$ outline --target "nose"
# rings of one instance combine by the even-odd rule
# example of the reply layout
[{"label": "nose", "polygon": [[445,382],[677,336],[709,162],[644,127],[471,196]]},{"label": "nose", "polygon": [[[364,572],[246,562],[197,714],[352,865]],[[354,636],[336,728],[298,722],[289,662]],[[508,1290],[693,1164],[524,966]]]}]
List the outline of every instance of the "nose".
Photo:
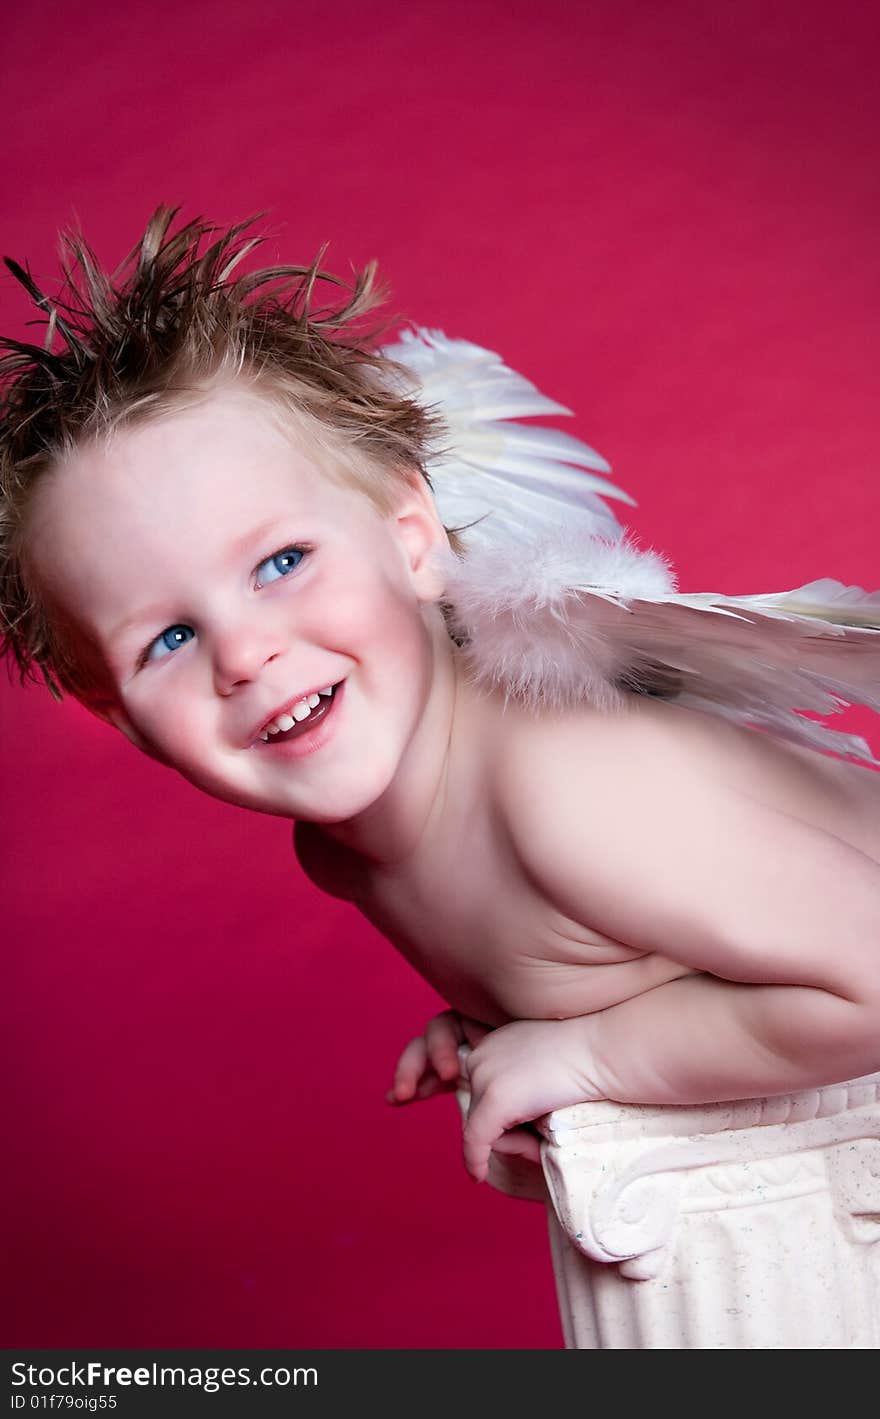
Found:
[{"label": "nose", "polygon": [[266,665],[278,658],[282,649],[279,638],[269,627],[256,625],[252,620],[246,620],[215,635],[213,651],[213,668],[215,691],[222,696],[229,696],[237,689],[256,680]]}]

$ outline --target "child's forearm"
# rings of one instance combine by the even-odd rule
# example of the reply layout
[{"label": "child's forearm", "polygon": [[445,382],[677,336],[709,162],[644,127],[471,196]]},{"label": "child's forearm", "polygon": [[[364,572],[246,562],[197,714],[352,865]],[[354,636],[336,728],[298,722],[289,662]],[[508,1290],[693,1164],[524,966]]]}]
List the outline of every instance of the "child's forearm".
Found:
[{"label": "child's forearm", "polygon": [[587,1016],[512,1021],[486,1033],[473,1047],[464,1065],[471,1100],[464,1135],[465,1162],[476,1180],[486,1177],[491,1151],[506,1132],[521,1123],[585,1100],[607,1099],[633,1103],[683,1105],[794,1092],[868,1074],[880,1068],[880,995],[851,1000],[815,987],[733,983],[706,973],[679,978]]},{"label": "child's forearm", "polygon": [[771,1095],[830,1084],[880,1070],[880,1010],[876,1004],[858,1003],[812,987],[734,983],[708,975],[693,975],[675,981],[581,1019],[596,1086],[604,1097],[623,1102],[686,1104]]}]

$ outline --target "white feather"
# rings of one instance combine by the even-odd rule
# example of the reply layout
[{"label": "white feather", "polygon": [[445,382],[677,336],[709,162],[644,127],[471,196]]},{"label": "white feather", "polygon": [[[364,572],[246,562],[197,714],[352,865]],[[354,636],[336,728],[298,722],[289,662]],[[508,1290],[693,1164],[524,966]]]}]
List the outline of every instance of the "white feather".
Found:
[{"label": "white feather", "polygon": [[635,502],[605,477],[611,468],[596,450],[557,430],[514,425],[505,420],[536,414],[568,414],[490,350],[418,328],[384,352],[408,369],[404,379],[417,398],[445,422],[443,446],[427,465],[441,515],[447,527],[464,528],[465,557],[443,556],[450,628],[461,642],[474,680],[538,707],[586,700],[605,711],[620,709],[631,694],[655,694],[813,748],[878,764],[864,738],[835,731],[801,712],[826,717],[853,703],[880,710],[880,594],[824,578],[788,592],[738,596],[679,593],[670,563],[661,552],[637,549],[601,496]]}]

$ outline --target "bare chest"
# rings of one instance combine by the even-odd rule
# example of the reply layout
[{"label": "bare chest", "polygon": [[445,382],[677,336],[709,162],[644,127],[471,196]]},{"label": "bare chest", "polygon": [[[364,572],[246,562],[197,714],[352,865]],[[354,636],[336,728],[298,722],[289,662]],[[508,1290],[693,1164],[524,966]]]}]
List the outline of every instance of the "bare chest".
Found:
[{"label": "bare chest", "polygon": [[656,954],[637,951],[559,913],[529,882],[502,839],[487,822],[442,852],[435,846],[429,858],[393,875],[363,877],[351,897],[360,910],[451,1006],[485,1023],[498,1025],[517,1018],[568,1018],[604,1008],[684,973],[686,969]]},{"label": "bare chest", "polygon": [[[487,808],[431,842],[430,848],[400,870],[376,872],[348,862],[345,871],[345,894],[452,1007],[492,1025],[523,1018],[563,1018],[597,1011],[689,972],[687,968],[660,954],[642,952],[602,934],[587,922],[564,917],[532,883],[510,847],[504,831]],[[735,788],[842,839],[880,864],[880,773],[768,738],[705,715],[691,716],[687,732],[705,736]],[[583,805],[585,813],[602,822],[603,804],[599,793]],[[680,710],[657,701],[645,714],[682,715]],[[625,744],[620,753],[622,775],[628,770]],[[319,883],[333,892],[332,881]]]}]

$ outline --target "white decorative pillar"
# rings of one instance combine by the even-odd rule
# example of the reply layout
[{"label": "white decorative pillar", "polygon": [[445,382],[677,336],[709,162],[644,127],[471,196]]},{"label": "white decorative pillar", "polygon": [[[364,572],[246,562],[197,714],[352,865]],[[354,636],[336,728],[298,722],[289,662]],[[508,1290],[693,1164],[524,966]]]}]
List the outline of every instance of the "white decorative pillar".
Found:
[{"label": "white decorative pillar", "polygon": [[[570,1348],[880,1348],[880,1074],[838,1085],[780,1097],[692,1107],[586,1103],[552,1113],[540,1122],[542,1167],[493,1155],[489,1181],[505,1193],[547,1202],[553,1264],[566,1344]],[[468,1096],[463,1086],[458,1099],[466,1112]]]}]

